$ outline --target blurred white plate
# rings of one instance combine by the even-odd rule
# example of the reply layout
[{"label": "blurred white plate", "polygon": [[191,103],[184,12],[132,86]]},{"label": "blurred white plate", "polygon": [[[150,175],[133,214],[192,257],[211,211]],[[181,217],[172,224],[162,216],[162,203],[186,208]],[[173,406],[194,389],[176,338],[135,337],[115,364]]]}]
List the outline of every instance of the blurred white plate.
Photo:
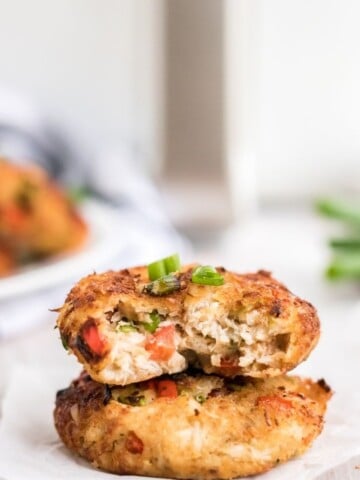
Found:
[{"label": "blurred white plate", "polygon": [[8,277],[0,279],[0,301],[11,299],[12,297],[32,293],[36,291],[64,284],[87,274],[98,268],[106,267],[114,257],[124,252],[129,243],[129,239],[125,236],[116,231],[116,226],[119,231],[119,222],[114,219],[119,214],[114,208],[102,203],[90,199],[79,208],[89,228],[89,239],[83,250],[28,266]]}]

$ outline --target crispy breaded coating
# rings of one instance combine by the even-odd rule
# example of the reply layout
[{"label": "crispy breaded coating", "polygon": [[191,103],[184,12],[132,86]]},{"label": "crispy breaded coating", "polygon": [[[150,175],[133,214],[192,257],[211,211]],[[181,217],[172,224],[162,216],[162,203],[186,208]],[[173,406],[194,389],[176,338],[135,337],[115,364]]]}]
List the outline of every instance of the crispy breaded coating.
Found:
[{"label": "crispy breaded coating", "polygon": [[203,480],[232,478],[262,473],[295,456],[302,454],[312,443],[322,430],[327,401],[331,395],[330,389],[324,381],[315,382],[297,377],[283,376],[264,380],[244,378],[226,379],[212,375],[182,373],[125,387],[112,387],[94,382],[86,373],[74,381],[69,388],[58,392],[54,414],[56,428],[62,440],[69,449],[92,463],[95,467],[119,474],[141,475]]},{"label": "crispy breaded coating", "polygon": [[0,196],[0,243],[11,248],[14,256],[20,262],[27,257],[32,258],[45,257],[78,248],[83,244],[87,236],[87,228],[84,222],[65,194],[47,175],[43,170],[36,166],[21,166],[10,163],[0,157],[0,177],[1,181]]},{"label": "crispy breaded coating", "polygon": [[279,375],[292,369],[307,357],[317,342],[320,330],[319,320],[315,308],[309,303],[297,297],[265,271],[240,275],[221,268],[216,269],[224,276],[224,284],[219,286],[200,285],[192,282],[190,277],[195,265],[187,265],[177,275],[181,289],[167,295],[157,296],[147,293],[146,285],[149,281],[146,266],[89,275],[78,282],[69,293],[59,315],[57,322],[63,341],[77,357],[94,380],[105,383],[123,385],[144,380],[164,374],[184,371],[188,365],[194,365],[209,373],[217,373],[223,376],[233,376],[240,375],[263,378]]}]

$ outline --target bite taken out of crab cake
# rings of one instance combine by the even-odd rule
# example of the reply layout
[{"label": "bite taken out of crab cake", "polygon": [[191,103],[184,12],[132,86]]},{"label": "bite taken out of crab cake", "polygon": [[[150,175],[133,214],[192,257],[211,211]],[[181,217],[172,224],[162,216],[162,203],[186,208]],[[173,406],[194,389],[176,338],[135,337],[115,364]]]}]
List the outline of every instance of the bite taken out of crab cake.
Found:
[{"label": "bite taken out of crab cake", "polygon": [[151,282],[151,271],[144,266],[86,276],[72,288],[59,312],[57,323],[63,342],[77,357],[94,380],[104,383],[124,385],[167,374],[177,373],[192,365],[206,372],[232,377],[239,375],[263,378],[279,375],[288,371],[305,359],[316,344],[319,334],[319,321],[314,307],[294,295],[265,271],[249,274],[236,274],[221,268],[187,266]]},{"label": "bite taken out of crab cake", "polygon": [[297,377],[283,376],[264,380],[245,378],[227,379],[213,375],[182,373],[123,387],[112,387],[95,382],[85,373],[68,388],[58,392],[54,414],[56,428],[65,445],[72,451],[91,462],[97,468],[120,474],[155,476],[170,478],[207,480],[218,479],[229,479],[264,472],[289,459],[306,451],[322,430],[327,401],[331,395],[330,389],[324,381],[315,382]]}]

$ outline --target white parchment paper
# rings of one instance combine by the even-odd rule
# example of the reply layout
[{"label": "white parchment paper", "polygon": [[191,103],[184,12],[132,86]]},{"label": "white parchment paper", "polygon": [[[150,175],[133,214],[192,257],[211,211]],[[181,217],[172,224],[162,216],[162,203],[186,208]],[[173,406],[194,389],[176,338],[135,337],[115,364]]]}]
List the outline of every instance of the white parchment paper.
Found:
[{"label": "white parchment paper", "polygon": [[[52,413],[54,405],[55,392],[59,389],[67,386],[75,372],[55,371],[49,368],[35,369],[25,366],[19,366],[14,371],[2,407],[2,419],[0,425],[0,480],[31,480],[110,479],[119,477],[96,470],[86,463],[68,452],[59,440],[53,425]],[[265,480],[309,480],[360,453],[360,393],[343,391],[334,395],[329,407],[326,424],[323,434],[317,439],[309,452],[303,456],[279,467],[268,473],[253,478]]]}]

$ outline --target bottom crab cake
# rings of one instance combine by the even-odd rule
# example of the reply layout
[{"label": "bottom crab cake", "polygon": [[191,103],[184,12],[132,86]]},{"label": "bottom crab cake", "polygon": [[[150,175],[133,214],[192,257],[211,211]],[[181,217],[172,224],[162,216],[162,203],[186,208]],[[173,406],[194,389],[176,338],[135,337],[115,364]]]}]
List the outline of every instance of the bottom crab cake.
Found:
[{"label": "bottom crab cake", "polygon": [[184,479],[227,479],[261,473],[305,451],[322,430],[327,401],[331,395],[330,389],[323,380],[317,382],[293,376],[281,376],[265,380],[240,378],[230,379],[193,372],[161,377],[124,387],[103,385],[94,381],[85,372],[67,388],[58,392],[54,414],[56,428],[62,440],[69,449],[88,460],[96,467],[115,473],[179,478]]}]

